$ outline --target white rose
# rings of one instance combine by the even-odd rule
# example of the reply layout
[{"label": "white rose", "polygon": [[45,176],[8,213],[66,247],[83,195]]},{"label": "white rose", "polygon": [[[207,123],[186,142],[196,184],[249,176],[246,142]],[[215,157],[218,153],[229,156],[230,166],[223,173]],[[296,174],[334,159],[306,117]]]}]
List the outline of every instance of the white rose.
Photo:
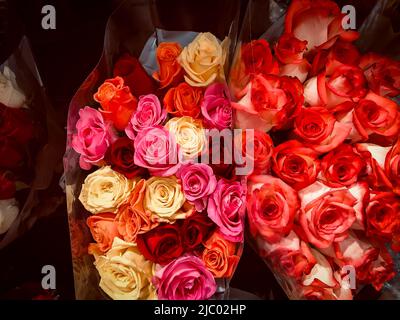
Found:
[{"label": "white rose", "polygon": [[0,72],[0,102],[6,106],[12,108],[20,108],[25,105],[26,97],[19,88],[16,82],[16,78],[14,73],[6,65],[3,72]]},{"label": "white rose", "polygon": [[0,200],[0,235],[3,234],[8,231],[12,224],[14,222],[18,215],[19,211],[18,205],[15,199],[9,199],[7,200]]}]

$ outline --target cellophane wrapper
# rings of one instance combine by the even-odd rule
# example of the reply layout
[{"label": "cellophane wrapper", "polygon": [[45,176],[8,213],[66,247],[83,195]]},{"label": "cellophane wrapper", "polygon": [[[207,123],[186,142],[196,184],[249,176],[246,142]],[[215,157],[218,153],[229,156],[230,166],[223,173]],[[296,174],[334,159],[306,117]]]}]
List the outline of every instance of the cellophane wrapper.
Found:
[{"label": "cellophane wrapper", "polygon": [[[386,56],[398,61],[400,57],[400,34],[398,27],[394,27],[398,18],[399,0],[370,2],[368,8],[365,2],[356,0],[348,2],[337,1],[339,7],[349,4],[355,8],[355,15],[359,37],[354,43],[362,54],[373,52]],[[268,42],[273,53],[275,43],[284,32],[285,28],[285,17],[291,0],[250,0],[241,27],[234,56],[229,80],[233,101],[239,101],[233,97],[246,83],[238,83],[237,79],[241,79],[235,71],[240,70],[241,56],[241,49],[243,45],[248,44],[253,40],[264,39]],[[295,279],[282,274],[277,267],[282,261],[276,260],[273,264],[268,254],[273,246],[260,237],[255,237],[250,234],[247,212],[247,226],[246,241],[260,256],[274,274],[276,279],[289,298],[295,300],[306,299],[304,289]],[[399,253],[392,250],[388,244],[386,246],[393,260],[393,269],[395,276],[383,285],[381,299],[400,299],[399,290]],[[284,135],[280,137],[277,133],[277,142],[281,143],[290,138]],[[357,286],[353,293],[353,298],[363,289],[364,285]],[[399,96],[391,98],[399,104]],[[319,31],[314,28],[315,33]]]},{"label": "cellophane wrapper", "polygon": [[[28,41],[26,37],[22,37],[19,44],[5,61],[0,62],[0,71],[2,75],[3,86],[2,97],[3,104],[2,109],[6,118],[0,120],[3,131],[6,125],[16,131],[6,131],[2,143],[15,144],[21,155],[20,161],[12,168],[1,168],[2,178],[11,179],[15,185],[14,204],[19,212],[6,232],[0,235],[0,251],[31,228],[39,218],[47,216],[54,212],[59,205],[64,201],[61,190],[58,186],[58,180],[54,173],[58,172],[60,176],[63,168],[59,165],[63,155],[62,147],[64,136],[61,128],[57,123],[56,117],[47,96],[43,85]],[[15,118],[16,124],[8,115],[18,111],[22,116]],[[12,155],[2,149],[4,153],[0,154],[3,159],[12,159]],[[22,106],[18,106],[20,96],[24,96],[24,102]],[[7,96],[7,86],[13,87],[11,95]],[[15,132],[22,132],[23,138],[15,138]],[[6,216],[10,212],[5,212]]]},{"label": "cellophane wrapper", "polygon": [[[226,37],[230,40],[229,56],[233,55],[238,26],[239,1],[218,1],[193,4],[186,1],[178,1],[174,4],[160,1],[141,1],[129,0],[122,3],[110,17],[106,26],[103,53],[97,65],[78,90],[69,105],[67,147],[64,159],[67,205],[70,233],[74,278],[76,299],[109,299],[99,286],[100,277],[93,263],[95,258],[88,254],[88,246],[93,241],[85,220],[91,215],[83,207],[78,198],[80,193],[82,184],[88,173],[81,169],[79,163],[79,155],[72,147],[72,138],[79,116],[79,111],[87,105],[92,105],[94,101],[92,97],[102,83],[113,76],[113,67],[118,57],[125,53],[137,58],[150,76],[156,69],[155,51],[158,44],[167,41],[178,42],[183,48],[200,32],[210,32],[222,41]],[[217,291],[213,298],[218,299],[223,299],[227,297],[229,286],[229,279],[223,279],[217,283]],[[241,255],[242,245],[240,243],[238,255]],[[225,75],[230,64],[227,61]]]}]

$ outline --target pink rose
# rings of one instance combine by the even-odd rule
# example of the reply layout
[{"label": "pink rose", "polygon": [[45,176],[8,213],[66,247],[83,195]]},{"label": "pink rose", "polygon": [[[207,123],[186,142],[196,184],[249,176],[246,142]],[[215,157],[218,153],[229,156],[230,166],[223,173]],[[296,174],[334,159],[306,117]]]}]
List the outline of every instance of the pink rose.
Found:
[{"label": "pink rose", "polygon": [[169,134],[168,130],[160,126],[147,128],[139,132],[134,141],[134,150],[135,148],[134,163],[137,165],[148,169],[153,176],[169,176],[175,174],[181,165],[179,160],[182,160],[182,155],[174,138],[174,137]]},{"label": "pink rose", "polygon": [[209,298],[216,292],[216,284],[212,274],[206,268],[202,260],[194,256],[188,255],[177,259],[155,273],[154,282],[157,289],[158,297],[161,300],[204,300]]},{"label": "pink rose", "polygon": [[72,146],[76,152],[80,153],[80,165],[82,169],[89,170],[92,166],[92,165],[97,163],[103,159],[107,150],[111,143],[112,137],[109,125],[105,122],[101,113],[97,110],[90,107],[85,107],[79,111],[80,119],[76,123],[77,133],[73,135],[72,142]]},{"label": "pink rose", "polygon": [[219,180],[215,191],[209,199],[208,208],[208,216],[219,226],[219,230],[228,241],[239,242],[243,240],[243,224],[244,217],[242,207],[244,204],[245,193],[240,182],[230,182],[224,179]]},{"label": "pink rose", "polygon": [[208,198],[214,191],[217,185],[217,181],[215,176],[211,167],[205,164],[187,164],[182,167],[177,173],[177,177],[182,180],[181,182],[185,196],[187,200],[194,203],[196,210],[200,212],[206,208],[207,204]]},{"label": "pink rose", "polygon": [[125,131],[128,137],[133,140],[135,139],[135,133],[137,133],[144,129],[162,124],[162,123],[166,118],[166,110],[163,110],[160,103],[158,97],[153,94],[148,94],[140,97],[138,104],[138,108],[131,118]]},{"label": "pink rose", "polygon": [[207,127],[222,130],[226,128],[230,128],[232,125],[232,108],[226,92],[226,88],[222,83],[217,83],[208,87],[205,92],[203,101],[201,107],[201,111],[204,118],[204,122]]}]

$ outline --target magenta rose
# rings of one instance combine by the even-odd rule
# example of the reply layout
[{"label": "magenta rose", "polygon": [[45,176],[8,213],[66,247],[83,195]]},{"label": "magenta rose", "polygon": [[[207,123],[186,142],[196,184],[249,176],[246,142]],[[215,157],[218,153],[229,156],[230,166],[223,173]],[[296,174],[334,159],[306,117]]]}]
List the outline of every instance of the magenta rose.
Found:
[{"label": "magenta rose", "polygon": [[206,208],[207,204],[208,198],[214,191],[217,185],[217,181],[215,176],[211,167],[205,164],[186,164],[178,171],[177,176],[181,181],[184,193],[187,200],[194,203],[196,210],[200,212]]},{"label": "magenta rose", "polygon": [[148,169],[153,176],[169,176],[175,174],[181,166],[182,154],[173,136],[172,137],[167,130],[161,126],[157,126],[144,129],[139,132],[134,141],[134,146],[135,152],[134,159],[134,163],[138,166]]},{"label": "magenta rose", "polygon": [[216,284],[213,276],[209,270],[207,270],[202,260],[194,256],[189,255],[180,257],[155,273],[154,282],[157,289],[158,298],[161,300],[204,300],[209,298],[216,292]]},{"label": "magenta rose", "polygon": [[239,242],[243,240],[243,223],[244,217],[242,207],[244,203],[245,192],[240,182],[230,182],[224,179],[220,179],[214,192],[210,197],[208,204],[208,216],[217,224],[222,235],[228,240],[234,242]]},{"label": "magenta rose", "polygon": [[222,130],[226,128],[231,128],[232,124],[232,108],[229,100],[226,93],[226,88],[222,83],[217,83],[208,87],[204,95],[203,101],[201,107],[201,111],[204,118],[204,122],[207,127]]},{"label": "magenta rose", "polygon": [[73,135],[72,142],[72,146],[76,152],[80,154],[80,165],[82,169],[88,170],[95,164],[96,164],[104,158],[106,152],[112,141],[111,127],[105,122],[101,113],[97,110],[90,107],[85,107],[79,111],[80,118],[77,122],[76,126],[77,132]]},{"label": "magenta rose", "polygon": [[144,129],[162,124],[162,123],[166,118],[166,110],[163,110],[160,103],[158,97],[153,94],[148,94],[140,97],[136,111],[131,118],[125,130],[125,132],[130,139],[135,140],[135,133],[137,133]]}]

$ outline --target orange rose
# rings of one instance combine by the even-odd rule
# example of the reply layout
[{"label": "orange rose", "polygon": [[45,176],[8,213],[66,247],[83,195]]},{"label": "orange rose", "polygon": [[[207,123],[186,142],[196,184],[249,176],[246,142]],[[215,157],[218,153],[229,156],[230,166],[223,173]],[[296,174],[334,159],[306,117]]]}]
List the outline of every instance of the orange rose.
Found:
[{"label": "orange rose", "polygon": [[159,81],[161,86],[160,89],[176,84],[183,79],[183,71],[181,66],[177,60],[177,58],[180,54],[182,50],[181,46],[177,43],[173,42],[162,42],[158,47],[156,52],[157,62],[159,67],[159,71],[154,73],[153,76],[157,81]]},{"label": "orange rose", "polygon": [[207,240],[208,241],[204,244],[205,248],[203,252],[202,258],[208,270],[217,278],[229,278],[232,276],[235,269],[239,261],[240,257],[237,255],[235,255],[236,251],[236,247],[235,243],[225,240],[217,231]]},{"label": "orange rose", "polygon": [[115,213],[101,213],[99,214],[90,216],[87,220],[87,224],[89,227],[92,235],[97,244],[98,249],[103,252],[107,251],[111,248],[114,238],[119,236],[117,225],[115,221]]},{"label": "orange rose", "polygon": [[116,218],[118,230],[124,240],[128,242],[136,242],[136,238],[138,234],[144,233],[152,229],[159,224],[151,219],[151,211],[146,211],[143,207],[143,200],[146,188],[146,181],[142,178],[136,185],[131,194],[128,202],[124,205],[119,208]]},{"label": "orange rose", "polygon": [[132,114],[137,108],[137,100],[131,93],[129,87],[124,84],[123,78],[119,77],[114,77],[116,78],[106,80],[98,89],[97,93],[95,93],[94,98],[101,105],[103,114],[106,120],[112,121],[116,129],[123,131],[127,125],[130,119]]},{"label": "orange rose", "polygon": [[188,116],[193,118],[197,118],[200,113],[200,108],[203,97],[203,93],[201,89],[196,87],[192,87],[185,82],[178,85],[177,87],[169,89],[167,93],[164,98],[164,104],[166,108],[167,112],[175,116]]}]

